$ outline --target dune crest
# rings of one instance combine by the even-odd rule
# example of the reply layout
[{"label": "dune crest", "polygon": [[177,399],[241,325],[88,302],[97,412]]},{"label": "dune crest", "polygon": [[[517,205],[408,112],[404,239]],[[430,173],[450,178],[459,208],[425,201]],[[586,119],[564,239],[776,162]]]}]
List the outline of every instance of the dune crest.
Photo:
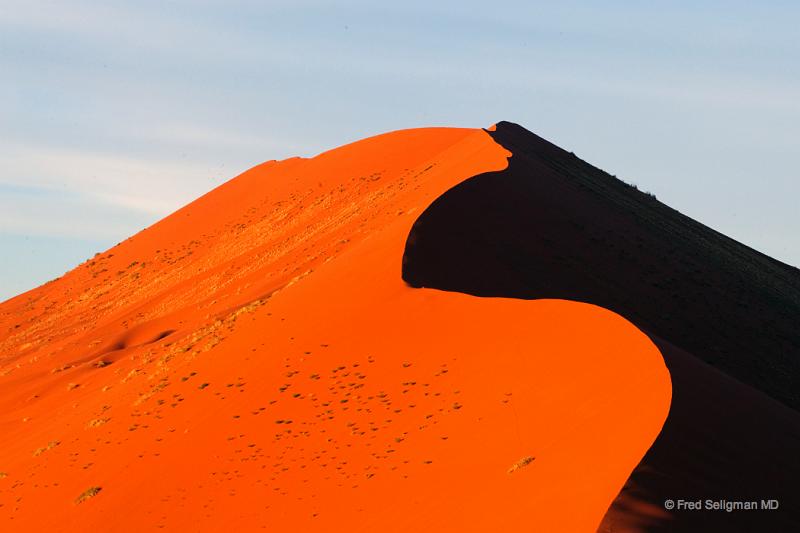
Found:
[{"label": "dune crest", "polygon": [[270,162],[257,166],[61,278],[0,305],[0,425],[5,445],[0,472],[0,520],[15,530],[220,530],[291,529],[299,531],[484,531],[493,530],[592,531],[660,431],[670,407],[671,380],[657,346],[635,326],[614,313],[593,305],[566,301],[487,298],[407,285],[402,278],[404,248],[416,220],[441,195],[472,176],[504,169],[511,154],[483,130],[426,128],[379,135],[310,158]]}]

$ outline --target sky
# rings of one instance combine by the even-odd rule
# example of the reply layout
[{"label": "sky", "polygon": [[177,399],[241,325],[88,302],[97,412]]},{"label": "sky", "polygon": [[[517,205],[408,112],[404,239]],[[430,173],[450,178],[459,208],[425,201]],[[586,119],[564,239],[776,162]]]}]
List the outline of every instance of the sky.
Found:
[{"label": "sky", "polygon": [[428,126],[486,127],[501,120],[516,122],[601,168],[656,195],[662,201],[721,232],[789,264],[800,266],[800,172],[796,163],[800,135],[800,2],[531,2],[435,2],[195,0],[80,1],[0,0],[0,301],[59,276],[98,251],[103,251],[261,161],[311,155],[364,137],[401,128]]}]

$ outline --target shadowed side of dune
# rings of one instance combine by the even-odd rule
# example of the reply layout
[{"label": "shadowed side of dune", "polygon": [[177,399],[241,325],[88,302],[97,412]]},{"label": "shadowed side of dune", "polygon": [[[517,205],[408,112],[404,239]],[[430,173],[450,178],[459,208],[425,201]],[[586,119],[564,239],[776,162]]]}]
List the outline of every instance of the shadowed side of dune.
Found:
[{"label": "shadowed side of dune", "polygon": [[794,408],[800,407],[800,390],[796,386],[800,374],[800,330],[796,327],[800,309],[800,272],[707,228],[518,126],[501,122],[490,135],[512,153],[507,170],[479,175],[452,188],[420,216],[410,234],[403,259],[403,279],[412,286],[425,286],[483,296],[500,296],[520,298],[563,298],[592,303],[612,310],[671,341],[724,372]]},{"label": "shadowed side of dune", "polygon": [[[758,391],[727,376],[665,340],[653,336],[653,340],[659,348],[670,371],[673,385],[673,398],[668,419],[658,439],[632,474],[607,514],[599,530],[604,533],[619,531],[667,532],[678,531],[705,532],[724,531],[779,532],[800,530],[797,481],[800,476],[800,463],[794,458],[800,441],[800,417],[798,413]],[[762,500],[777,499],[780,506],[777,510],[731,511],[702,509],[675,511],[669,516],[664,515],[664,502],[668,499],[707,502],[756,502],[759,508]]]},{"label": "shadowed side of dune", "polygon": [[[800,378],[800,334],[795,325],[800,312],[800,275],[798,271],[707,228],[518,126],[501,122],[490,135],[513,154],[506,170],[474,176],[441,196],[419,217],[409,235],[403,258],[403,279],[412,287],[426,287],[487,297],[558,298],[594,303],[619,313],[649,333],[663,351],[673,379],[673,408],[661,434],[611,509],[601,529],[698,531],[721,525],[748,532],[756,523],[772,531],[798,524],[797,490],[788,483],[789,448],[797,443],[800,417],[792,408],[800,405],[796,384]],[[665,513],[662,502],[667,498],[751,499],[756,498],[784,498],[780,512],[762,513],[737,521],[706,513]],[[725,441],[724,453],[713,456],[719,438]],[[751,434],[754,428],[767,433],[764,437]]]}]

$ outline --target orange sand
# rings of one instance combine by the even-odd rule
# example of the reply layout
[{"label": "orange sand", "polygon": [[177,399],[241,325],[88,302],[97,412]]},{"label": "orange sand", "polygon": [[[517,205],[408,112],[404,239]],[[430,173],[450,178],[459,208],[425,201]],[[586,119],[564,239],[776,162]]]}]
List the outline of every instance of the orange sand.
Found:
[{"label": "orange sand", "polygon": [[[472,175],[504,168],[509,154],[481,130],[432,128],[400,131],[371,138],[307,159],[291,159],[257,166],[61,278],[0,305],[0,473],[0,525],[4,531],[141,531],[159,527],[175,531],[411,531],[592,531],[662,427],[670,406],[671,381],[659,351],[642,332],[619,316],[595,306],[557,300],[523,301],[408,288],[399,277],[405,240],[416,217],[440,194]],[[79,504],[75,498],[93,486],[102,490]]]}]

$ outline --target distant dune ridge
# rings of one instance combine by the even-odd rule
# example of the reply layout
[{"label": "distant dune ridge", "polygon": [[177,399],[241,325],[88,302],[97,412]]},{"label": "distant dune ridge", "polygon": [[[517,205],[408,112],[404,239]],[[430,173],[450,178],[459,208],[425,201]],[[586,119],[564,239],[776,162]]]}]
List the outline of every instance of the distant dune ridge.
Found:
[{"label": "distant dune ridge", "polygon": [[[678,213],[514,124],[502,122],[489,129],[422,128],[379,135],[317,155],[260,164],[56,280],[0,304],[0,526],[11,531],[277,530],[312,531],[800,531],[797,500],[798,370],[800,279],[797,270],[744,247]],[[780,510],[747,514],[665,511],[664,498],[779,498]]]}]

